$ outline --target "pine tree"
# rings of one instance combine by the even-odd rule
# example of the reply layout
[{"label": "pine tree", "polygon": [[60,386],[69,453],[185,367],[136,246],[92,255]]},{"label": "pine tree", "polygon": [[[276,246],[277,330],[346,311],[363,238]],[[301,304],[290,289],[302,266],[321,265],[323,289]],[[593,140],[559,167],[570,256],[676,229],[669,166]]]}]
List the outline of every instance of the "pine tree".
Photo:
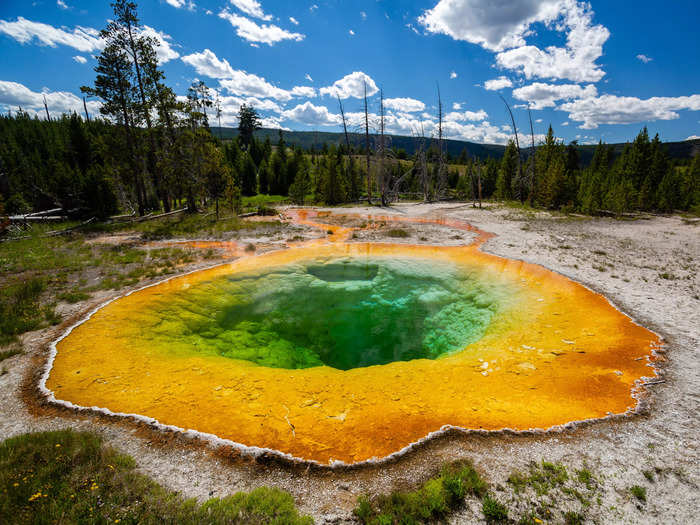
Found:
[{"label": "pine tree", "polygon": [[261,122],[257,113],[254,107],[244,104],[239,108],[239,139],[242,149],[249,149],[254,137],[254,132],[261,127]]},{"label": "pine tree", "polygon": [[305,165],[297,172],[296,177],[289,189],[289,195],[293,203],[300,205],[304,205],[306,197],[311,190],[311,182],[309,174],[309,168]]},{"label": "pine tree", "polygon": [[272,177],[271,169],[267,162],[264,158],[258,168],[258,193],[263,194],[268,194],[270,190],[270,181]]},{"label": "pine tree", "polygon": [[257,170],[254,162],[249,152],[245,152],[241,161],[240,176],[240,185],[242,196],[252,196],[256,194],[257,182]]},{"label": "pine tree", "polygon": [[510,200],[513,198],[512,183],[516,176],[518,166],[517,151],[514,141],[510,140],[507,146],[499,168],[498,178],[496,182],[496,195],[498,199],[505,200]]}]

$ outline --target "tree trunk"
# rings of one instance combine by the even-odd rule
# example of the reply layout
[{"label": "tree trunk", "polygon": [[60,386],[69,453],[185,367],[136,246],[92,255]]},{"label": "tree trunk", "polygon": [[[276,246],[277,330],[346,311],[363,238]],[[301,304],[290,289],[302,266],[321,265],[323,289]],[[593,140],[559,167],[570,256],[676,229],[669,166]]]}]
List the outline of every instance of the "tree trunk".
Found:
[{"label": "tree trunk", "polygon": [[364,102],[365,124],[365,137],[366,157],[367,179],[367,200],[369,205],[372,205],[371,194],[372,189],[371,186],[370,155],[369,135],[368,112],[367,89],[366,82],[365,81],[364,84]]},{"label": "tree trunk", "polygon": [[522,178],[521,155],[521,150],[520,150],[518,134],[513,114],[509,105],[503,97],[499,95],[501,99],[505,105],[510,116],[513,130],[515,136],[517,153],[517,171],[518,185],[520,189],[519,193],[520,193],[519,197],[522,203],[524,203],[524,197],[522,189]]}]

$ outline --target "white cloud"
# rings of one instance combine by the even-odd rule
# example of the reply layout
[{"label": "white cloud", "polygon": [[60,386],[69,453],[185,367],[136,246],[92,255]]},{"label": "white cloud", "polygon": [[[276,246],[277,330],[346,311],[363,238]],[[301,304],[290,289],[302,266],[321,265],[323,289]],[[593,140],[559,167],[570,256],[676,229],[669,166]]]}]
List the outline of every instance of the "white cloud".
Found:
[{"label": "white cloud", "polygon": [[69,6],[62,0],[57,0],[57,2],[56,2],[58,7],[65,10],[69,9]]},{"label": "white cloud", "polygon": [[483,121],[488,119],[488,115],[483,109],[476,112],[469,111],[459,112],[451,112],[446,115],[445,118],[446,121],[458,122],[465,121]]},{"label": "white cloud", "polygon": [[289,21],[294,25],[299,25],[299,21],[295,18],[293,17],[289,17]]},{"label": "white cloud", "polygon": [[85,64],[87,61],[88,60],[84,57],[79,55],[77,56],[73,56],[73,60],[81,64]]},{"label": "white cloud", "polygon": [[318,5],[314,4],[310,6],[309,11],[313,12],[313,11],[318,9],[319,7]]},{"label": "white cloud", "polygon": [[291,91],[292,95],[299,97],[311,98],[316,96],[316,91],[313,87],[305,86],[295,86]]},{"label": "white cloud", "polygon": [[671,97],[653,97],[645,100],[634,97],[623,97],[612,95],[603,95],[598,97],[575,100],[561,105],[557,109],[570,113],[568,119],[583,123],[580,127],[584,129],[594,129],[603,124],[627,124],[659,120],[673,120],[679,118],[677,111],[682,110],[700,111],[700,93],[691,96]]},{"label": "white cloud", "polygon": [[[48,91],[36,92],[19,83],[0,80],[0,106],[16,110],[20,106],[29,113],[34,113],[41,118],[45,118],[43,100],[46,96],[47,105],[52,116],[58,116],[63,113],[83,112],[83,102],[81,98],[70,92],[52,92]],[[101,104],[95,100],[87,102],[88,110],[93,114],[99,111]]]},{"label": "white cloud", "polygon": [[309,81],[309,82],[313,82],[313,78],[308,73],[305,75],[305,79]]},{"label": "white cloud", "polygon": [[266,21],[272,20],[272,16],[265,14],[260,3],[256,0],[230,0],[231,5],[232,4],[244,13],[250,16]]},{"label": "white cloud", "polygon": [[499,78],[489,80],[484,83],[484,89],[489,90],[495,91],[514,86],[511,80],[504,76],[497,77]]},{"label": "white cloud", "polygon": [[[517,1],[469,0],[440,0],[434,8],[425,12],[418,20],[429,32],[445,34],[457,40],[464,40],[498,53],[495,60],[499,67],[516,71],[528,77],[567,79],[579,82],[594,82],[600,80],[605,74],[595,62],[602,54],[602,48],[610,34],[604,26],[593,24],[593,12],[589,3],[577,0],[521,0]],[[546,28],[568,35],[565,47],[550,46],[544,49],[531,45],[527,45],[526,38],[534,33],[532,25],[541,22]]]},{"label": "white cloud", "polygon": [[355,34],[355,33],[351,28],[349,31],[349,35],[354,36]]},{"label": "white cloud", "polygon": [[315,96],[316,92],[313,87],[299,86],[295,87],[291,90],[286,90],[273,85],[262,77],[240,70],[233,69],[227,59],[220,59],[209,48],[201,52],[183,56],[181,60],[195,68],[198,74],[212,78],[219,79],[221,86],[231,94],[264,98],[271,98],[276,100],[287,101],[295,96],[304,97]]},{"label": "white cloud", "polygon": [[283,111],[281,114],[282,120],[291,120],[309,125],[334,126],[340,124],[340,116],[329,112],[328,108],[324,106],[317,106],[308,101],[303,104],[298,105],[291,109]]},{"label": "white cloud", "polygon": [[300,41],[306,37],[303,34],[290,32],[273,24],[264,24],[260,25],[253,21],[245,17],[234,14],[225,9],[219,13],[219,17],[228,21],[235,28],[238,36],[250,42],[264,43],[271,46],[281,41],[287,40]]},{"label": "white cloud", "polygon": [[367,96],[371,96],[377,93],[379,90],[374,80],[363,72],[355,71],[338,80],[331,86],[320,88],[320,95],[327,95],[335,97],[337,94],[342,99],[353,97],[358,99],[364,97],[364,85],[366,82],[367,90]]},{"label": "white cloud", "polygon": [[194,11],[197,5],[193,1],[181,0],[165,0],[168,4],[176,8],[182,8],[184,7],[190,11]]},{"label": "white cloud", "polygon": [[601,25],[593,25],[593,13],[589,4],[575,0],[560,0],[556,16],[543,20],[557,31],[567,33],[566,47],[549,46],[543,50],[533,45],[524,45],[498,53],[496,57],[497,66],[513,70],[523,74],[528,79],[535,77],[571,80],[575,82],[597,82],[606,74],[595,61],[603,54],[603,46],[610,36],[608,29]]},{"label": "white cloud", "polygon": [[700,136],[696,135],[691,135],[685,139],[685,141],[694,140],[699,140],[700,138]]},{"label": "white cloud", "polygon": [[70,31],[39,22],[34,22],[19,16],[15,22],[0,20],[0,33],[4,33],[22,44],[26,44],[35,39],[41,45],[55,47],[60,44],[68,46],[82,52],[92,52],[102,49],[103,43],[99,36],[99,32],[92,28],[78,26]]},{"label": "white cloud", "polygon": [[654,59],[643,54],[638,54],[636,57],[637,59],[646,64],[650,62]]},{"label": "white cloud", "polygon": [[159,44],[156,48],[156,53],[161,64],[179,58],[180,54],[173,49],[173,44],[171,44],[172,37],[165,33],[157,30],[145,24],[140,34],[154,38]]},{"label": "white cloud", "polygon": [[458,74],[454,71],[453,70],[450,74],[450,79],[456,79],[458,76]]},{"label": "white cloud", "polygon": [[537,123],[542,123],[543,121],[543,119],[539,118],[534,121]]},{"label": "white cloud", "polygon": [[223,78],[232,78],[235,72],[226,59],[220,60],[215,53],[208,49],[206,49],[200,53],[195,53],[181,57],[182,61],[194,67],[199,74],[212,78],[222,79]]},{"label": "white cloud", "polygon": [[452,105],[452,109],[456,111],[458,111],[462,109],[462,104],[460,103],[454,102]]},{"label": "white cloud", "polygon": [[[37,44],[53,47],[63,45],[71,47],[81,52],[91,52],[100,51],[104,46],[104,41],[99,37],[99,32],[95,28],[76,26],[72,31],[62,28],[57,28],[51,25],[32,21],[19,17],[15,22],[0,20],[0,33],[4,33],[23,44],[32,43],[36,38]],[[163,63],[179,57],[179,53],[173,49],[170,36],[151,27],[144,25],[141,34],[155,38],[159,44],[157,51],[158,58]]]},{"label": "white cloud", "polygon": [[406,113],[408,113],[424,111],[426,107],[424,103],[418,100],[410,98],[391,98],[383,100],[386,108]]},{"label": "white cloud", "polygon": [[418,20],[429,32],[448,35],[456,40],[461,40],[476,44],[493,51],[500,51],[525,44],[524,38],[531,24],[551,20],[558,14],[560,0],[521,0],[517,1],[469,0],[440,0],[435,7],[424,12]]},{"label": "white cloud", "polygon": [[366,20],[367,19],[367,15],[366,12],[362,11],[361,10],[360,15],[363,20]]},{"label": "white cloud", "polygon": [[567,126],[570,124],[568,123],[570,122],[566,121],[562,123],[561,126]]},{"label": "white cloud", "polygon": [[556,106],[556,101],[596,97],[598,93],[596,88],[592,83],[584,87],[576,84],[570,84],[556,85],[536,82],[513,90],[513,97],[519,100],[525,101],[530,103],[532,109],[538,110],[543,108]]}]

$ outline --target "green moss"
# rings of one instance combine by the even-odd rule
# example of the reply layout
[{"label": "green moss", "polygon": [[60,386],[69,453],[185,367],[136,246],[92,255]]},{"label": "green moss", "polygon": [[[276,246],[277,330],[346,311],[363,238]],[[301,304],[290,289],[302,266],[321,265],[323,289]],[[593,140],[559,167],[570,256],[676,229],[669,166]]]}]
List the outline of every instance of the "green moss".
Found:
[{"label": "green moss", "polygon": [[632,495],[633,496],[638,500],[642,502],[646,502],[646,488],[638,485],[633,485],[629,490]]}]

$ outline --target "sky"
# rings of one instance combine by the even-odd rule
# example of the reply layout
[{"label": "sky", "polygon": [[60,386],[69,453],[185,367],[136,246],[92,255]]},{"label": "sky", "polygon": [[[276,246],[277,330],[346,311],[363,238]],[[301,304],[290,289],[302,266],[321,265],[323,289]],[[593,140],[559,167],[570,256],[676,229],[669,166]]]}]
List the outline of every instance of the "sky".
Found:
[{"label": "sky", "polygon": [[[158,53],[168,84],[181,96],[193,81],[202,80],[216,92],[223,110],[222,125],[236,127],[238,109],[243,102],[255,106],[267,127],[297,130],[342,131],[337,96],[341,98],[351,131],[359,131],[363,104],[363,86],[367,86],[372,125],[377,128],[381,89],[385,99],[387,131],[400,135],[437,134],[438,85],[444,106],[444,132],[448,138],[504,145],[512,135],[509,116],[499,94],[511,104],[519,130],[529,134],[528,105],[538,141],[551,123],[557,138],[582,143],[631,141],[644,125],[667,142],[700,137],[700,34],[697,30],[696,0],[615,2],[564,0],[310,0],[144,0],[137,2],[142,31],[160,41]],[[108,1],[66,0],[1,0],[0,9],[0,107],[5,113],[21,108],[42,118],[44,95],[52,113],[83,111],[80,86],[93,84],[96,59],[103,45],[98,35],[112,15]],[[89,111],[99,112],[100,100],[88,100]]]}]

